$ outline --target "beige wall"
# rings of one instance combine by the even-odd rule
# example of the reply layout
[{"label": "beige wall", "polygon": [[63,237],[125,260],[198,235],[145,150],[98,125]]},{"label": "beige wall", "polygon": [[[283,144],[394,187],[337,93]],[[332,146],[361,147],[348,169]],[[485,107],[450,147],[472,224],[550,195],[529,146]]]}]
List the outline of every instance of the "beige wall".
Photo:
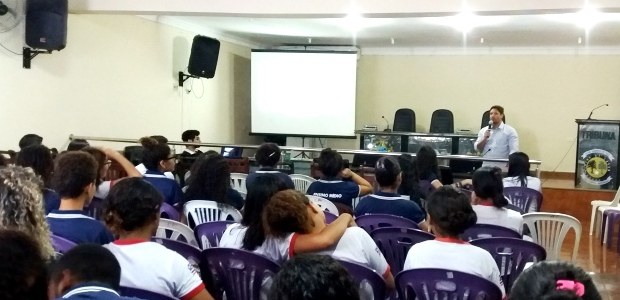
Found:
[{"label": "beige wall", "polygon": [[[412,108],[416,114],[418,131],[428,132],[431,114],[435,109],[444,108],[452,110],[455,117],[455,129],[468,129],[478,132],[483,111],[495,103],[504,106],[508,124],[516,128],[520,136],[521,150],[529,154],[532,159],[543,160],[543,170],[552,170],[559,164],[557,171],[574,172],[576,125],[573,119],[586,118],[593,107],[607,102],[611,105],[596,111],[592,117],[600,119],[620,119],[620,56],[603,56],[539,55],[535,56],[516,55],[512,56],[361,56],[358,67],[358,95],[356,115],[357,129],[366,124],[377,124],[383,129],[385,125],[380,116],[385,115],[392,123],[395,110],[402,107]],[[336,147],[356,147],[356,141],[329,140],[328,145]],[[568,150],[568,154],[560,165],[561,159]]]},{"label": "beige wall", "polygon": [[[73,15],[69,16],[67,49],[48,55],[39,55],[32,61],[32,69],[26,70],[21,68],[21,57],[0,51],[0,116],[1,124],[0,149],[16,149],[18,140],[23,134],[33,132],[43,136],[46,145],[59,148],[66,146],[69,134],[93,136],[132,138],[153,134],[162,134],[173,140],[180,140],[181,131],[191,128],[200,130],[202,139],[214,142],[254,142],[241,132],[249,130],[247,125],[234,121],[236,115],[249,117],[249,48],[222,42],[215,79],[193,80],[192,90],[189,94],[177,88],[177,73],[187,66],[193,36],[200,33],[188,32],[133,16],[103,15]],[[23,34],[23,29],[17,28],[13,37],[0,36],[15,49],[21,49],[21,41],[14,37]],[[186,86],[192,83],[191,79],[186,82]]]}]

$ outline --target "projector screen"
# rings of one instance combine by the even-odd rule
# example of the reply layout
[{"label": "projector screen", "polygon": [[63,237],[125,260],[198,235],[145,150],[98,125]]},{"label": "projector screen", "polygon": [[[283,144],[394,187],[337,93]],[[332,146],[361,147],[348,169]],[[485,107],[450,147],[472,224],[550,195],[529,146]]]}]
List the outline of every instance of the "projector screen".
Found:
[{"label": "projector screen", "polygon": [[356,79],[357,53],[352,51],[326,52],[257,50],[253,50],[251,56],[251,134],[278,134],[292,136],[338,137],[354,137],[355,121]]}]

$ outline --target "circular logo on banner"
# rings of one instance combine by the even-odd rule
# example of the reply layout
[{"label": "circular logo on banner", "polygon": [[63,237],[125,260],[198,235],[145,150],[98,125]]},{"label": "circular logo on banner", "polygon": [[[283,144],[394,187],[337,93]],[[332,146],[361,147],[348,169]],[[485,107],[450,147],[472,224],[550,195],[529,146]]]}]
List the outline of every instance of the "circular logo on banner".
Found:
[{"label": "circular logo on banner", "polygon": [[603,185],[608,183],[612,180],[611,173],[612,162],[614,158],[612,154],[604,150],[598,149],[595,149],[584,152],[581,157],[584,161],[584,165],[582,178],[587,182],[591,184],[598,185]]}]

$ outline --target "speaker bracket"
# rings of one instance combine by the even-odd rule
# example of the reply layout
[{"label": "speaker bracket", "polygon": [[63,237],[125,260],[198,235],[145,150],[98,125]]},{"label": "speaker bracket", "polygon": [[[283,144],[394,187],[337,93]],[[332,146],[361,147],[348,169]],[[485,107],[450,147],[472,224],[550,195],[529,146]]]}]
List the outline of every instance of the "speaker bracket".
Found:
[{"label": "speaker bracket", "polygon": [[189,74],[184,74],[184,73],[180,71],[178,74],[179,87],[183,87],[183,84],[187,79],[192,78],[199,78],[198,76],[194,76]]},{"label": "speaker bracket", "polygon": [[31,60],[39,54],[51,54],[51,50],[46,51],[33,49],[27,47],[23,47],[23,68],[26,69],[30,69],[31,67]]}]

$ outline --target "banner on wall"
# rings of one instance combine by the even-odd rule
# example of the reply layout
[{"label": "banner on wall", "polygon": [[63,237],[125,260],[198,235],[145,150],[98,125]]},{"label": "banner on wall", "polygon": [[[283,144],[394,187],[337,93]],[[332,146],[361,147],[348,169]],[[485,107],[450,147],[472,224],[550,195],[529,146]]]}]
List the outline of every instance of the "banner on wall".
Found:
[{"label": "banner on wall", "polygon": [[580,188],[595,189],[614,190],[618,188],[619,181],[618,177],[620,138],[620,121],[608,120],[577,119],[578,128],[575,182],[575,187]]}]

